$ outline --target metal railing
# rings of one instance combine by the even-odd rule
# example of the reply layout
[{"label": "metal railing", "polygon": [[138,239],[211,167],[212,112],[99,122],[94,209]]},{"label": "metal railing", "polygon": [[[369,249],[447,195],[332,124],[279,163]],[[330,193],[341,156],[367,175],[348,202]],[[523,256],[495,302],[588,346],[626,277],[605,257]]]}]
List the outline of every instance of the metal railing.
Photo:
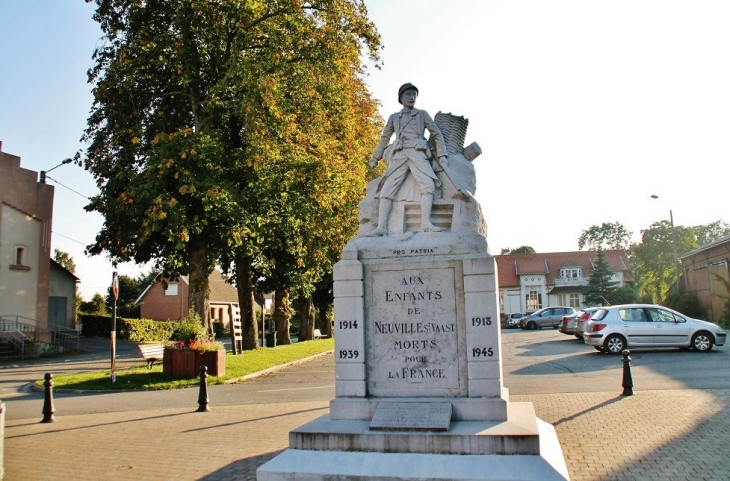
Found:
[{"label": "metal railing", "polygon": [[2,315],[0,318],[0,336],[20,349],[22,356],[25,352],[25,345],[27,341],[33,341],[47,344],[55,348],[62,347],[79,348],[80,336],[80,331],[77,329],[71,329],[65,326],[50,324],[46,327],[39,327],[36,320],[18,315]]}]

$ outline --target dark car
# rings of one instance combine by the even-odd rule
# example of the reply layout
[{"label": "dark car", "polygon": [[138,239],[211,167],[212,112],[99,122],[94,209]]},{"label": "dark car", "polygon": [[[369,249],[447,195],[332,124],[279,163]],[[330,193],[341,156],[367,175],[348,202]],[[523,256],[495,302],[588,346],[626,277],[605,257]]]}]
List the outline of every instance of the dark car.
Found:
[{"label": "dark car", "polygon": [[575,335],[577,338],[582,340],[585,329],[586,322],[590,319],[592,314],[599,309],[595,307],[593,308],[585,308],[567,316],[564,316],[559,327],[559,331],[568,335]]}]

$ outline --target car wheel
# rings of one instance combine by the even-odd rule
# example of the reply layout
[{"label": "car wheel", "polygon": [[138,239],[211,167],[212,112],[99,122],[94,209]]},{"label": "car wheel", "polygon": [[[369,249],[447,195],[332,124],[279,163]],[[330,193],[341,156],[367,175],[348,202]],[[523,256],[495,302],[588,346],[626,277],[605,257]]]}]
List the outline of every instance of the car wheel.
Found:
[{"label": "car wheel", "polygon": [[536,330],[537,328],[537,326],[535,322],[534,321],[527,323],[527,329],[530,330]]},{"label": "car wheel", "polygon": [[713,340],[711,336],[706,332],[698,332],[693,336],[691,344],[693,349],[702,352],[708,352],[712,349],[713,345]]},{"label": "car wheel", "polygon": [[604,347],[606,351],[611,354],[620,354],[624,350],[626,346],[626,342],[622,336],[615,334],[611,335],[605,340]]}]

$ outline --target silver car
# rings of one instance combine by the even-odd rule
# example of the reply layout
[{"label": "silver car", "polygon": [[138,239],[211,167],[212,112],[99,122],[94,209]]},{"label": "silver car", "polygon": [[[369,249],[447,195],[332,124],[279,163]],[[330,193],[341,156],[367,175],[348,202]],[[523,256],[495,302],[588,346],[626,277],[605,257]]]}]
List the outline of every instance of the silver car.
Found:
[{"label": "silver car", "polygon": [[549,307],[543,308],[521,319],[519,325],[523,329],[532,330],[545,327],[552,327],[557,329],[564,316],[575,313],[575,309],[571,307],[558,306],[556,307]]},{"label": "silver car", "polygon": [[583,341],[599,350],[614,354],[620,353],[627,348],[650,347],[670,347],[691,348],[698,351],[707,352],[711,350],[713,345],[720,346],[724,345],[726,337],[725,331],[717,325],[709,322],[690,318],[668,308],[656,305],[632,304],[599,308],[593,315],[586,328]]}]

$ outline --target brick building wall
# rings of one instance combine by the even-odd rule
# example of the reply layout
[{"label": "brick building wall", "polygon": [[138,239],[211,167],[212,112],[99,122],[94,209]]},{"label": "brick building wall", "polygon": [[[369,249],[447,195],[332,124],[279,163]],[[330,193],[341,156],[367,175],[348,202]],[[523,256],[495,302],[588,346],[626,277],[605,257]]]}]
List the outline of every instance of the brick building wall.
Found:
[{"label": "brick building wall", "polygon": [[[183,319],[187,316],[188,308],[188,284],[182,280],[168,283],[168,292],[166,293],[159,281],[153,284],[140,302],[140,311],[141,317],[145,319],[162,320],[179,320]],[[172,285],[176,286],[177,291],[176,295],[170,295],[170,288]]]}]

